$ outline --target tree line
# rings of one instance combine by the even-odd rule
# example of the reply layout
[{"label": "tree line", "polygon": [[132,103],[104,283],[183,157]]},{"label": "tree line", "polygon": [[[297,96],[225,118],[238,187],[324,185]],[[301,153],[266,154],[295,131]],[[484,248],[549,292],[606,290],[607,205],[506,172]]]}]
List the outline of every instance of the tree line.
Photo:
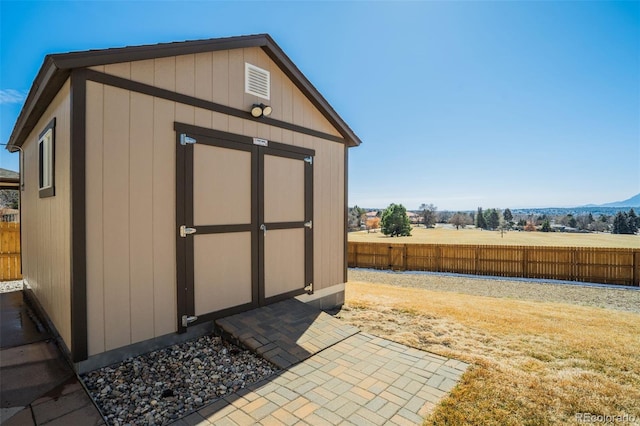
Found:
[{"label": "tree line", "polygon": [[[640,218],[632,207],[628,212],[620,211],[614,215],[601,214],[594,217],[593,213],[556,215],[538,214],[515,214],[508,208],[502,210],[494,208],[485,209],[478,207],[477,211],[464,212],[439,211],[434,204],[421,204],[419,212],[419,223],[428,228],[433,227],[438,223],[449,223],[458,229],[473,225],[479,229],[507,231],[511,230],[553,232],[557,231],[568,232],[610,232],[614,234],[636,234],[640,229]],[[403,235],[410,235],[411,227],[406,208],[401,204],[394,203],[382,211],[378,211],[376,217],[367,217],[365,209],[356,207],[349,209],[348,224],[349,230],[356,230],[360,229],[375,230],[380,229],[386,235],[398,236]]]}]

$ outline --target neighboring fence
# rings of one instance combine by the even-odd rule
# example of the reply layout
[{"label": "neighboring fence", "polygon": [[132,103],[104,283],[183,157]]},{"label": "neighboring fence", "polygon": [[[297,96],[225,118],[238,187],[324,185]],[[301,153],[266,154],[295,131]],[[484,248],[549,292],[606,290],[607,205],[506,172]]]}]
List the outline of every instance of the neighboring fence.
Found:
[{"label": "neighboring fence", "polygon": [[383,269],[445,272],[480,275],[552,279],[640,286],[640,249],[565,247],[470,245],[417,244],[348,242],[348,267],[357,267]]},{"label": "neighboring fence", "polygon": [[14,223],[0,222],[0,281],[15,280],[22,279],[20,268],[20,223]]}]

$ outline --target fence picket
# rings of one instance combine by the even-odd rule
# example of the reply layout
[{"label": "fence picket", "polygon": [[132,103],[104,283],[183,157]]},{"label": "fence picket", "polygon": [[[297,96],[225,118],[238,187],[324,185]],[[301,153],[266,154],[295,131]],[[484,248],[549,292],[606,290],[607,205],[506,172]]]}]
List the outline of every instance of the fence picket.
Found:
[{"label": "fence picket", "polygon": [[551,279],[640,286],[640,249],[619,248],[504,246],[432,244],[417,244],[354,242],[348,242],[348,266],[383,269],[447,272],[482,275]]},{"label": "fence picket", "polygon": [[0,222],[0,281],[17,280],[22,278],[20,271],[20,224],[13,222]]}]

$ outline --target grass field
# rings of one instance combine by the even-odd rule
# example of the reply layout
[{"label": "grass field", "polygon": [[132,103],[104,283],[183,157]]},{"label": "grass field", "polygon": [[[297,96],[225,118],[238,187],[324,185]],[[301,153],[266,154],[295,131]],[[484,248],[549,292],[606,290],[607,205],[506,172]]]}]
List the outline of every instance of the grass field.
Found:
[{"label": "grass field", "polygon": [[346,289],[346,304],[338,315],[364,331],[440,355],[465,361],[472,365],[459,384],[428,418],[424,424],[443,425],[536,425],[578,424],[576,413],[637,416],[635,422],[622,424],[640,424],[640,314],[571,304],[508,299],[360,282],[348,282]]},{"label": "grass field", "polygon": [[473,228],[459,230],[439,227],[430,229],[414,227],[411,237],[387,237],[378,230],[378,232],[357,231],[348,233],[348,241],[361,242],[425,243],[442,244],[502,245],[549,246],[572,247],[602,247],[625,248],[640,248],[640,235],[618,235],[597,233],[590,233],[584,234],[555,232],[551,233],[537,232],[523,232],[513,231],[505,232],[502,236],[499,231],[485,231]]}]

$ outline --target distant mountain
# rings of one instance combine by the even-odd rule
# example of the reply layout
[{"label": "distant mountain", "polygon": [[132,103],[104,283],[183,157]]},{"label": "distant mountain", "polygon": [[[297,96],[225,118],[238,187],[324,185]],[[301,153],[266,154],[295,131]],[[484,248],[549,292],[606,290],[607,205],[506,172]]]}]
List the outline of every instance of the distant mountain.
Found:
[{"label": "distant mountain", "polygon": [[600,205],[598,206],[601,207],[640,207],[640,193],[626,200],[613,202]]}]

